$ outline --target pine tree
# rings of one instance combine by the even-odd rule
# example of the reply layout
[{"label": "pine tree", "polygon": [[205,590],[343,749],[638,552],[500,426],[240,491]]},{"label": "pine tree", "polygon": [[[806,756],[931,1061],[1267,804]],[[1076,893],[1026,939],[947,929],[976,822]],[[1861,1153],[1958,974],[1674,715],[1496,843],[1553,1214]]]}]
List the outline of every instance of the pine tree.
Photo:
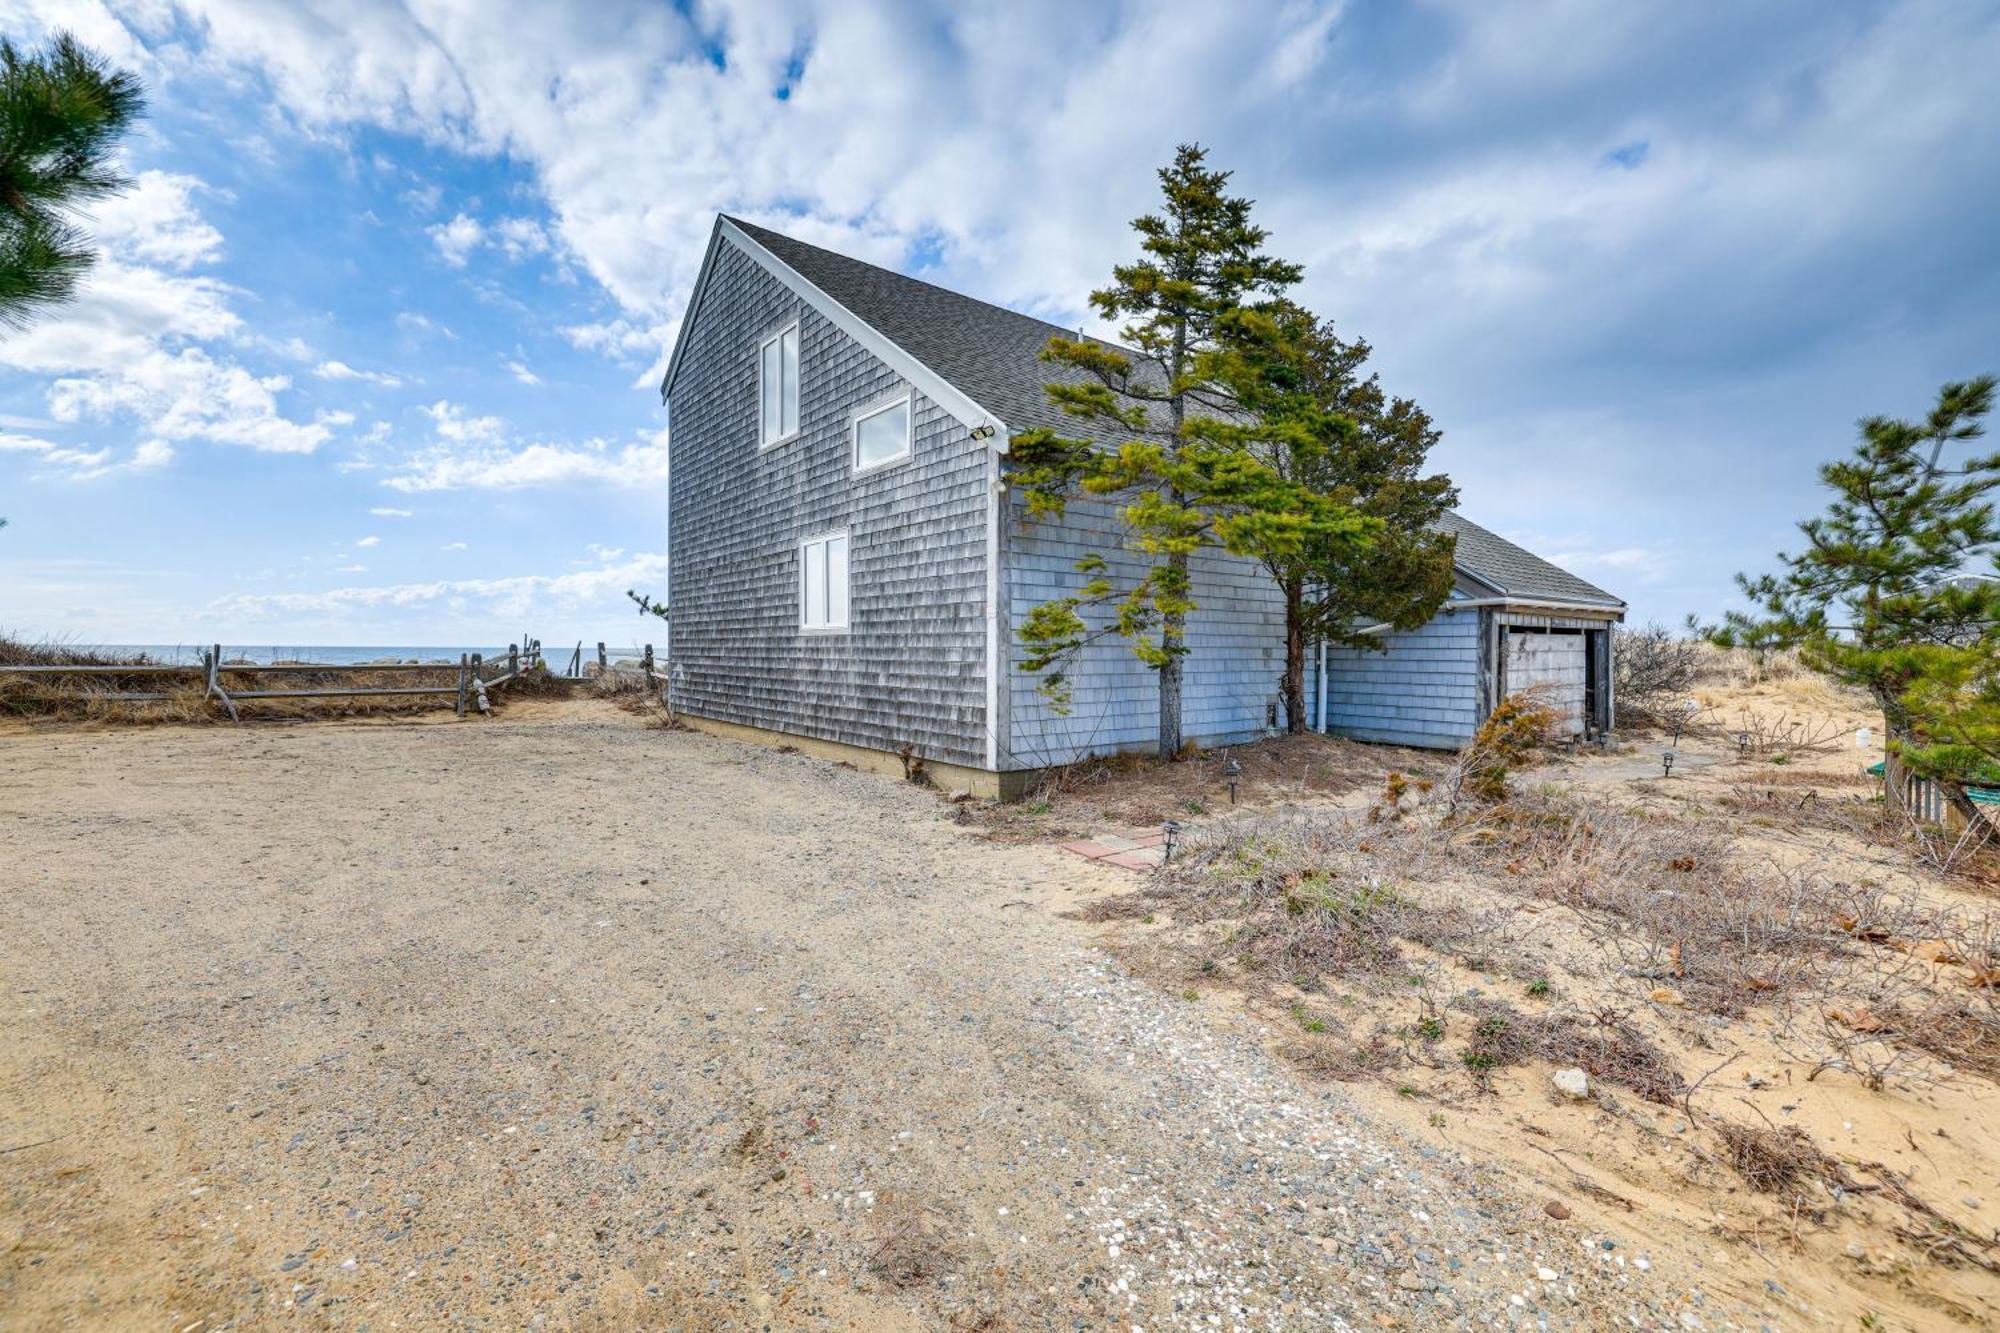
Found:
[{"label": "pine tree", "polygon": [[1423,472],[1441,432],[1416,402],[1386,396],[1376,375],[1361,376],[1372,349],[1365,340],[1341,340],[1333,325],[1288,302],[1240,313],[1224,324],[1223,349],[1204,369],[1234,389],[1238,400],[1260,423],[1257,446],[1279,474],[1324,502],[1346,506],[1379,524],[1365,544],[1313,534],[1297,546],[1256,553],[1283,593],[1286,610],[1286,646],[1283,697],[1289,732],[1305,731],[1305,646],[1314,639],[1381,651],[1380,626],[1412,631],[1427,622],[1449,595],[1454,581],[1455,539],[1436,526],[1458,497],[1448,476]]},{"label": "pine tree", "polygon": [[1886,743],[1911,768],[1943,780],[1963,809],[1967,737],[1993,734],[1998,724],[1992,672],[2000,657],[2000,581],[1962,578],[2000,551],[2000,529],[1989,494],[2000,484],[2000,455],[1973,452],[1993,403],[1996,381],[1990,376],[1942,386],[1936,406],[1921,423],[1873,416],[1860,423],[1860,441],[1851,457],[1822,465],[1819,477],[1836,495],[1824,515],[1799,524],[1807,545],[1797,554],[1779,554],[1783,572],[1738,580],[1757,610],[1731,613],[1709,636],[1722,644],[1764,649],[1795,646],[1810,665],[1868,691],[1884,714]]},{"label": "pine tree", "polygon": [[58,34],[44,51],[24,56],[11,41],[0,39],[0,325],[22,329],[39,313],[72,300],[81,277],[95,261],[96,251],[74,217],[84,205],[127,188],[131,182],[111,162],[118,141],[144,112],[144,95],[134,76],[114,69],[67,34]]},{"label": "pine tree", "polygon": [[[1317,499],[1279,473],[1252,447],[1259,431],[1217,373],[1225,324],[1246,307],[1276,299],[1300,278],[1299,267],[1264,253],[1265,232],[1251,222],[1252,201],[1226,193],[1230,173],[1209,169],[1203,148],[1184,144],[1160,174],[1164,209],[1135,220],[1143,257],[1114,268],[1112,285],[1091,294],[1092,306],[1107,320],[1123,320],[1124,348],[1080,337],[1053,337],[1042,355],[1074,376],[1048,386],[1050,399],[1094,433],[1073,438],[1050,430],[1026,431],[1011,443],[1009,484],[1026,495],[1031,519],[1057,516],[1078,496],[1118,503],[1127,549],[1141,557],[1145,572],[1120,589],[1102,552],[1077,563],[1087,580],[1077,593],[1033,608],[1020,633],[1031,651],[1023,669],[1042,675],[1041,690],[1058,708],[1067,707],[1066,665],[1101,634],[1120,634],[1159,676],[1158,753],[1171,758],[1182,750],[1181,687],[1189,616],[1198,610],[1188,574],[1192,556],[1214,547],[1240,554],[1295,548],[1309,539],[1363,541],[1370,526],[1346,507]],[[1090,629],[1084,609],[1114,607],[1106,624]]]}]

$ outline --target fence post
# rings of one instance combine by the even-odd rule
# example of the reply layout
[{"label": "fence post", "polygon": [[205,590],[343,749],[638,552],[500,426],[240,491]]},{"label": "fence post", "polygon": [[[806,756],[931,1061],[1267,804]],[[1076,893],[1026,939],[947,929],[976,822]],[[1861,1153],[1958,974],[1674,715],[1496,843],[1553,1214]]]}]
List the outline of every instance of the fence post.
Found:
[{"label": "fence post", "polygon": [[468,656],[462,652],[458,677],[456,703],[455,709],[457,717],[463,718],[465,714],[469,660]]},{"label": "fence post", "polygon": [[520,667],[519,645],[510,643],[509,652],[509,676],[518,676]]},{"label": "fence post", "polygon": [[653,646],[649,643],[644,645],[643,656],[643,668],[649,680],[654,671],[655,665]]},{"label": "fence post", "polygon": [[207,665],[205,697],[212,696],[220,699],[233,722],[240,722],[240,716],[235,703],[219,684],[219,676],[221,644],[214,644],[206,655]]},{"label": "fence post", "polygon": [[604,675],[608,665],[606,647],[605,643],[601,641],[597,645],[597,662],[600,676]]}]

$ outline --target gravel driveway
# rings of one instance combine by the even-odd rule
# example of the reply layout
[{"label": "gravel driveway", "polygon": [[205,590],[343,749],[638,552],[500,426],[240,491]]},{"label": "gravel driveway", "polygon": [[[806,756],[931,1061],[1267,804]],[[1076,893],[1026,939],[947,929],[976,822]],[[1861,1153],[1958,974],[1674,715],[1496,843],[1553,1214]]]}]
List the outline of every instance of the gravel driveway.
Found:
[{"label": "gravel driveway", "polygon": [[994,846],[953,825],[935,795],[804,757],[648,728],[597,704],[566,704],[486,722],[48,733],[0,737],[0,827],[9,884],[0,969],[7,1005],[0,1065],[0,1326],[197,1328],[285,1321],[350,1327],[804,1328],[1226,1328],[1678,1323],[1689,1295],[1631,1251],[1543,1232],[1538,1203],[1507,1198],[1461,1160],[1391,1139],[1269,1060],[1248,1021],[1221,1000],[1196,1003],[1130,981],[1058,907],[1130,879],[1050,849]]}]

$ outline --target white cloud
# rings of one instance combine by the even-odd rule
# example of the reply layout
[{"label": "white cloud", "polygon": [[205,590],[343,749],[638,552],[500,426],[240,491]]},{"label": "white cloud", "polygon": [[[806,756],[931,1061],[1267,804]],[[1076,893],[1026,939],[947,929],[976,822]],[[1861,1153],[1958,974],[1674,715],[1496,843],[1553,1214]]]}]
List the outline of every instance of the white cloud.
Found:
[{"label": "white cloud", "polygon": [[350,564],[336,567],[334,572],[339,573],[353,573],[366,572],[367,566],[360,564]]},{"label": "white cloud", "polygon": [[539,615],[551,616],[583,610],[603,610],[622,600],[626,588],[659,585],[668,569],[666,554],[644,553],[599,568],[558,575],[524,575],[498,578],[448,579],[380,586],[349,586],[314,592],[236,595],[211,602],[202,619],[254,624],[283,616],[311,616],[333,621],[382,610],[446,612],[461,618],[470,615],[519,621]]},{"label": "white cloud", "polygon": [[399,387],[403,381],[398,377],[387,373],[358,370],[339,360],[329,359],[320,362],[311,372],[315,377],[331,381],[359,381],[371,383],[387,388]]},{"label": "white cloud", "polygon": [[485,229],[479,221],[463,213],[459,213],[449,222],[432,226],[426,231],[447,263],[455,267],[464,267],[471,252],[479,246],[485,238]]},{"label": "white cloud", "polygon": [[173,454],[171,447],[158,440],[143,441],[124,462],[113,462],[114,452],[110,447],[89,448],[58,444],[40,438],[10,433],[0,433],[0,454],[26,455],[58,477],[73,481],[89,481],[120,471],[140,471],[158,468],[171,461]]},{"label": "white cloud", "polygon": [[523,217],[510,217],[500,221],[491,230],[492,243],[498,246],[508,259],[517,261],[533,255],[547,253],[551,247],[550,238],[541,225],[532,219]]},{"label": "white cloud", "polygon": [[594,351],[624,359],[640,356],[650,358],[659,356],[662,349],[670,346],[673,339],[672,326],[664,322],[649,323],[620,318],[600,322],[564,326],[560,331],[573,345],[583,350]]},{"label": "white cloud", "polygon": [[521,361],[509,359],[505,363],[510,375],[517,381],[523,384],[532,386],[542,384],[541,377]]},{"label": "white cloud", "polygon": [[384,484],[406,493],[454,489],[491,489],[504,490],[580,484],[601,484],[624,488],[660,487],[665,484],[669,464],[664,440],[614,446],[600,440],[576,445],[536,443],[523,446],[483,449],[472,453],[434,452],[411,459],[403,472],[386,480]]},{"label": "white cloud", "polygon": [[[205,440],[276,453],[312,453],[329,438],[337,416],[302,424],[283,415],[276,397],[291,384],[288,376],[256,376],[237,365],[217,361],[206,349],[187,346],[176,352],[154,347],[132,361],[88,375],[55,379],[47,392],[51,416],[64,423],[129,416],[141,422],[154,437],[168,441]],[[6,360],[6,348],[0,344],[0,360]]]},{"label": "white cloud", "polygon": [[188,175],[149,170],[136,173],[132,189],[95,202],[91,209],[91,230],[100,245],[129,258],[181,271],[221,258],[223,239],[219,231],[205,221],[194,207],[193,196],[205,188],[200,180]]},{"label": "white cloud", "polygon": [[550,253],[551,238],[539,222],[527,217],[506,217],[490,226],[461,211],[448,222],[430,226],[426,230],[442,257],[452,267],[464,267],[474,251],[484,248],[496,249],[509,260],[517,262],[532,256]]},{"label": "white cloud", "polygon": [[172,461],[175,455],[174,449],[164,441],[155,439],[142,442],[135,451],[130,464],[134,469],[150,469],[164,466]]},{"label": "white cloud", "polygon": [[448,552],[463,551],[468,549],[468,543],[461,541],[454,541],[440,546],[439,550]]},{"label": "white cloud", "polygon": [[468,416],[463,409],[448,401],[442,399],[422,409],[433,421],[436,434],[442,440],[457,444],[490,442],[499,440],[505,433],[505,423],[496,416]]},{"label": "white cloud", "polygon": [[402,311],[395,316],[396,324],[408,334],[415,336],[440,336],[448,340],[456,340],[457,336],[450,328],[418,312]]},{"label": "white cloud", "polygon": [[405,493],[460,489],[508,490],[586,484],[631,488],[663,486],[668,468],[667,431],[663,428],[625,443],[593,438],[578,443],[516,440],[501,417],[472,414],[459,405],[443,399],[421,409],[434,425],[432,443],[392,464],[383,484]]},{"label": "white cloud", "polygon": [[285,414],[278,396],[291,385],[287,376],[258,376],[235,361],[222,344],[249,341],[230,302],[235,290],[214,279],[185,271],[219,256],[222,238],[196,214],[191,200],[201,186],[194,178],[150,170],[140,174],[132,192],[102,202],[96,231],[104,249],[75,302],[0,342],[0,366],[53,378],[46,391],[50,417],[59,422],[132,420],[161,449],[180,441],[203,440],[280,453],[311,453],[330,436],[329,422],[298,422]]},{"label": "white cloud", "polygon": [[355,545],[359,548],[371,548],[379,545],[381,541],[380,537],[376,535],[370,535],[356,541]]},{"label": "white cloud", "polygon": [[409,518],[414,517],[414,512],[407,509],[383,506],[369,508],[370,516],[382,517]]}]

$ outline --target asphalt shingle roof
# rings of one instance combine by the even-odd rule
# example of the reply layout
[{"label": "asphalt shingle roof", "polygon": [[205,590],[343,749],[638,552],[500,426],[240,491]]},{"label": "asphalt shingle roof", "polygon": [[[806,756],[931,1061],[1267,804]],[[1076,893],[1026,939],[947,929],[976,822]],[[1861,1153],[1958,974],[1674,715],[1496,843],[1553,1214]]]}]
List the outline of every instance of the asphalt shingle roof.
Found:
[{"label": "asphalt shingle roof", "polygon": [[1609,608],[1622,608],[1624,603],[1616,597],[1523,548],[1450,511],[1437,526],[1457,536],[1456,564],[1508,596],[1528,600],[1544,599],[1600,605]]},{"label": "asphalt shingle roof", "polygon": [[[1053,380],[1081,378],[1073,370],[1041,361],[1039,354],[1052,335],[1076,336],[1078,332],[833,252],[732,217],[728,220],[819,289],[1016,430],[1040,426],[1073,433],[1079,424],[1050,403],[1044,387]],[[1458,536],[1457,564],[1511,598],[1554,600],[1622,608],[1621,600],[1453,512],[1439,525]]]},{"label": "asphalt shingle roof", "polygon": [[1041,426],[1074,434],[1079,423],[1050,404],[1044,386],[1056,380],[1081,378],[1066,368],[1041,361],[1038,356],[1052,335],[1076,336],[1078,331],[1025,315],[805,243],[733,217],[731,222],[810,282],[1015,430]]}]

